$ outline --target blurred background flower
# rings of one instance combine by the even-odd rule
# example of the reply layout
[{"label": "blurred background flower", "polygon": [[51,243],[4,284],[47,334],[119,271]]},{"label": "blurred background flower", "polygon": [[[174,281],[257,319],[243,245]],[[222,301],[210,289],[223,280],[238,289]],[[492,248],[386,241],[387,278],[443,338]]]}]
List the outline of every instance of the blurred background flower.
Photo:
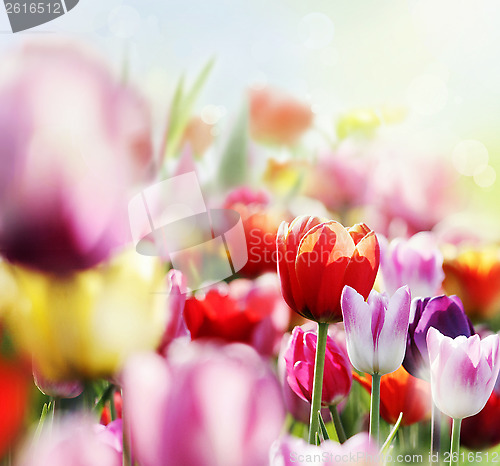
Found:
[{"label": "blurred background flower", "polygon": [[99,267],[67,276],[55,276],[4,264],[17,286],[17,300],[7,313],[8,326],[15,342],[20,348],[33,356],[33,360],[43,377],[55,381],[111,376],[120,369],[128,356],[136,351],[155,349],[159,344],[167,322],[167,304],[166,285],[160,264],[156,259],[141,256],[130,250]]},{"label": "blurred background flower", "polygon": [[111,73],[103,62],[77,43],[31,43],[4,58],[9,72],[4,74],[0,84],[0,137],[4,141],[1,156],[3,169],[0,178],[0,249],[6,259],[39,269],[62,273],[66,271],[91,267],[109,256],[112,250],[129,242],[127,215],[128,196],[134,184],[151,178],[153,166],[150,120],[146,102],[132,89],[121,84]]},{"label": "blurred background flower", "polygon": [[133,452],[138,462],[144,466],[150,466],[160,464],[249,466],[267,464],[270,446],[280,433],[284,418],[283,401],[278,381],[267,365],[252,348],[242,345],[215,346],[208,344],[192,343],[189,348],[182,344],[172,349],[166,361],[155,355],[138,356],[131,360],[124,373],[124,407],[128,417]]}]

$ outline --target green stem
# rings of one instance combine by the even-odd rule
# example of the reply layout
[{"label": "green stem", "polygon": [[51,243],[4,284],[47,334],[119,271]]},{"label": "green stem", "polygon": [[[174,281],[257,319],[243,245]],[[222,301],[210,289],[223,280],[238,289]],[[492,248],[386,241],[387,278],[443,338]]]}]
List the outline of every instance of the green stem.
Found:
[{"label": "green stem", "polygon": [[439,458],[440,447],[441,425],[441,413],[437,407],[434,402],[432,402],[431,421],[431,451],[433,455],[437,455]]},{"label": "green stem", "polygon": [[126,416],[126,412],[122,407],[122,440],[123,444],[122,463],[123,466],[132,466],[131,453],[129,440],[128,435],[128,420]]},{"label": "green stem", "polygon": [[117,414],[115,402],[115,388],[113,385],[113,388],[111,392],[109,400],[110,406],[110,413],[111,421],[113,421],[117,419]]},{"label": "green stem", "polygon": [[460,437],[461,419],[453,419],[450,455],[450,466],[458,466],[459,462],[460,446]]},{"label": "green stem", "polygon": [[329,408],[337,434],[338,439],[341,444],[345,442],[347,439],[342,423],[338,410],[336,405],[330,405]]},{"label": "green stem", "polygon": [[370,408],[370,423],[369,430],[371,438],[374,440],[377,446],[379,445],[379,437],[380,415],[380,386],[381,376],[377,373],[372,375],[371,405]]},{"label": "green stem", "polygon": [[309,438],[309,443],[315,445],[316,433],[319,433],[320,427],[317,413],[321,408],[322,394],[324,367],[326,346],[328,326],[328,323],[318,323],[318,331],[314,375],[312,400],[311,404]]}]

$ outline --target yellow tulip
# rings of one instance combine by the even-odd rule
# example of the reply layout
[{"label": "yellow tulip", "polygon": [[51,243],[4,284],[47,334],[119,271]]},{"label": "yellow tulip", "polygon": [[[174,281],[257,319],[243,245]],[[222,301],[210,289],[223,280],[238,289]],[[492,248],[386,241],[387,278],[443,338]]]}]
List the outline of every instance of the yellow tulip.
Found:
[{"label": "yellow tulip", "polygon": [[16,286],[16,300],[10,298],[7,303],[6,320],[16,345],[33,355],[34,361],[44,376],[52,380],[101,377],[111,376],[121,368],[126,358],[133,352],[155,349],[160,341],[166,325],[166,304],[167,296],[164,292],[165,274],[159,261],[154,258],[141,256],[134,251],[125,253],[105,264],[92,269],[67,276],[52,275],[9,265],[2,263],[3,272]]}]

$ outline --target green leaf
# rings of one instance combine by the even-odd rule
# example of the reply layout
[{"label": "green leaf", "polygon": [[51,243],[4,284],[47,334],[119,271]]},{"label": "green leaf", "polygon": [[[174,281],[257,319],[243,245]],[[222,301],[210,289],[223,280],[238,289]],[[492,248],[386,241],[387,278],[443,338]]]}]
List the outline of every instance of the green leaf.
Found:
[{"label": "green leaf", "polygon": [[36,443],[40,436],[42,432],[44,424],[50,409],[50,403],[44,403],[38,425],[34,434],[33,442]]},{"label": "green leaf", "polygon": [[398,430],[402,420],[403,414],[402,412],[401,412],[396,423],[390,433],[383,445],[380,451],[381,456],[383,457],[387,452]]},{"label": "green leaf", "polygon": [[184,92],[185,82],[184,76],[181,77],[175,91],[170,111],[168,125],[168,130],[165,145],[165,160],[177,154],[180,148],[179,146],[193,109],[194,104],[206,81],[214,65],[215,60],[211,58],[203,68],[189,91]]},{"label": "green leaf", "polygon": [[243,184],[246,180],[246,175],[248,171],[248,164],[247,157],[249,144],[248,127],[248,109],[246,106],[242,111],[235,125],[221,158],[219,169],[218,187],[227,188]]},{"label": "green leaf", "polygon": [[316,446],[320,446],[321,442],[319,433],[317,431],[315,434],[315,438]]},{"label": "green leaf", "polygon": [[319,410],[318,413],[319,422],[323,437],[324,440],[329,440],[329,437],[327,429],[323,419],[322,418],[321,413]]}]

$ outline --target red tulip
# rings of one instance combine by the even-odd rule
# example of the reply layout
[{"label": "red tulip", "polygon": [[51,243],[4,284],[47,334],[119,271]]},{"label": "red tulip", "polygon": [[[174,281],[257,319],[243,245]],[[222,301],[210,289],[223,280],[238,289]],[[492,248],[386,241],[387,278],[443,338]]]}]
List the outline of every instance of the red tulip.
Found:
[{"label": "red tulip", "polygon": [[224,208],[236,210],[241,216],[245,233],[246,243],[248,254],[248,260],[244,267],[239,271],[240,275],[245,277],[252,278],[267,272],[276,272],[276,236],[280,222],[276,219],[283,218],[283,213],[272,212],[270,208],[270,200],[266,193],[262,191],[253,191],[246,187],[242,187],[230,193],[225,201]]},{"label": "red tulip", "polygon": [[379,265],[380,256],[379,245],[375,233],[364,224],[359,224],[347,229],[337,222],[333,221],[323,222],[317,217],[297,217],[291,224],[282,223],[277,234],[278,269],[284,299],[292,309],[307,318],[319,322],[336,322],[342,320],[340,298],[344,286],[349,285],[366,299],[373,286]]},{"label": "red tulip", "polygon": [[186,300],[184,311],[184,318],[192,339],[218,339],[227,342],[241,342],[251,345],[260,353],[266,355],[276,354],[279,350],[279,344],[282,336],[288,326],[290,315],[290,311],[280,297],[278,285],[275,281],[275,276],[270,274],[261,277],[255,281],[240,279],[232,281],[229,285],[222,283],[210,289],[204,297],[192,297]]},{"label": "red tulip", "polygon": [[[401,412],[403,413],[401,425],[410,425],[426,419],[430,417],[431,399],[430,384],[424,380],[415,378],[411,375],[401,366],[397,371],[381,376],[380,398],[380,414],[385,421],[391,424],[395,424]],[[369,392],[371,392],[371,376],[361,377],[357,373],[353,373],[354,378]]]},{"label": "red tulip", "polygon": [[18,434],[23,424],[29,396],[29,388],[31,384],[31,371],[21,363],[0,358],[0,459],[5,453]]},{"label": "red tulip", "polygon": [[[122,419],[122,396],[120,391],[116,390],[113,394],[113,398],[108,403],[114,403],[117,419]],[[107,403],[104,407],[101,413],[100,423],[104,425],[110,424],[113,421],[110,407]]]}]

